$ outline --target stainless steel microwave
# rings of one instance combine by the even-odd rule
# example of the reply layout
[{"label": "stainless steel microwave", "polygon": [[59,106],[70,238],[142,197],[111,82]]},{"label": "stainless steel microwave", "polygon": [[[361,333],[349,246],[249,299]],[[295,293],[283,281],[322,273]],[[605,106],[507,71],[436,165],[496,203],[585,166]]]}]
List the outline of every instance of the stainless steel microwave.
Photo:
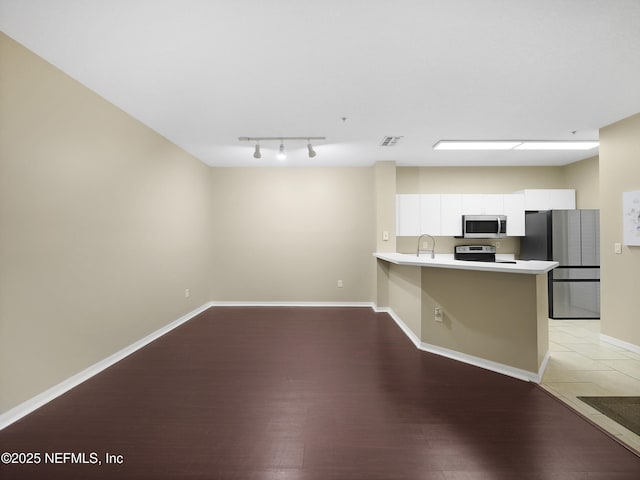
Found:
[{"label": "stainless steel microwave", "polygon": [[507,217],[504,215],[462,215],[462,233],[464,238],[499,238],[506,237],[507,229]]}]

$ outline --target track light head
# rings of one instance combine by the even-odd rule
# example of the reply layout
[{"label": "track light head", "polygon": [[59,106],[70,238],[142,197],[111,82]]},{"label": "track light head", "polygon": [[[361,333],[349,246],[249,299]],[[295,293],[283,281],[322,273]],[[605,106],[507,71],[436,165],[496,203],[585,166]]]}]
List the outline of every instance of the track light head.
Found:
[{"label": "track light head", "polygon": [[279,151],[277,155],[277,159],[280,160],[285,160],[286,158],[286,156],[283,142],[281,140],[280,148],[279,146]]},{"label": "track light head", "polygon": [[312,146],[310,142],[307,144],[308,154],[309,158],[312,158],[316,156],[316,153]]},{"label": "track light head", "polygon": [[279,141],[280,143],[279,149],[277,155],[277,159],[281,161],[285,160],[287,157],[285,152],[284,141],[302,141],[307,140],[308,158],[314,158],[317,154],[311,143],[313,141],[317,141],[326,140],[326,137],[309,136],[289,137],[285,136],[273,137],[245,137],[238,137],[238,140],[242,141],[255,142],[255,149],[253,155],[254,158],[259,159],[261,158],[261,152],[260,141]]}]

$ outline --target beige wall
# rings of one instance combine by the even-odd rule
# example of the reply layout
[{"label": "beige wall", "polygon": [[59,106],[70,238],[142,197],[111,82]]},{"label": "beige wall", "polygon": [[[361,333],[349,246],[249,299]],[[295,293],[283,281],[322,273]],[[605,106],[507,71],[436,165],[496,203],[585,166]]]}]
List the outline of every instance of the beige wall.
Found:
[{"label": "beige wall", "polygon": [[576,189],[577,208],[598,208],[599,194],[598,157],[592,157],[565,166],[529,167],[397,167],[397,193],[510,193],[525,189],[550,188],[571,188]]},{"label": "beige wall", "polygon": [[561,167],[399,167],[397,174],[397,193],[510,193],[527,188],[565,188],[564,172]]},{"label": "beige wall", "polygon": [[[216,168],[212,170],[211,182],[214,228],[210,243],[214,252],[212,301],[370,302],[374,301],[376,268],[372,253],[375,248],[374,178],[373,168]],[[343,281],[343,288],[337,288],[338,279]]]},{"label": "beige wall", "polygon": [[562,168],[564,177],[564,186],[561,188],[572,188],[576,190],[576,208],[585,209],[598,209],[600,205],[599,188],[599,157],[596,156],[570,164]]},{"label": "beige wall", "polygon": [[601,258],[601,306],[602,310],[601,330],[603,334],[640,346],[640,315],[638,311],[638,285],[640,281],[640,247],[622,246],[622,254],[618,255],[614,254],[614,242],[623,243],[622,208],[622,192],[640,190],[640,113],[600,130],[600,160]]},{"label": "beige wall", "polygon": [[[381,252],[396,252],[396,222],[395,218],[396,174],[396,167],[395,162],[386,161],[384,162],[378,162],[374,165],[375,191],[375,204],[376,226],[375,232],[376,244],[376,251]],[[384,237],[386,231],[388,238]]]},{"label": "beige wall", "polygon": [[[204,165],[4,35],[0,34],[0,126],[0,412],[4,412],[176,319],[210,300],[208,258],[210,209],[209,170]],[[186,300],[184,290],[190,287],[192,295]]]},{"label": "beige wall", "polygon": [[[411,331],[419,342],[422,338],[422,324],[421,320],[422,310],[422,283],[421,272],[422,268],[410,266],[389,264],[388,269],[387,285],[388,293],[389,307],[403,322]],[[384,261],[379,260],[380,263],[389,263]]]},{"label": "beige wall", "polygon": [[[515,274],[465,270],[412,267],[421,271],[422,289],[422,341],[430,344],[536,373],[548,348],[547,336],[538,339],[539,312],[537,298],[538,290],[538,276],[544,282],[546,275]],[[443,322],[435,322],[434,311],[437,306],[443,309]],[[546,327],[548,321],[545,314],[544,323]]]}]

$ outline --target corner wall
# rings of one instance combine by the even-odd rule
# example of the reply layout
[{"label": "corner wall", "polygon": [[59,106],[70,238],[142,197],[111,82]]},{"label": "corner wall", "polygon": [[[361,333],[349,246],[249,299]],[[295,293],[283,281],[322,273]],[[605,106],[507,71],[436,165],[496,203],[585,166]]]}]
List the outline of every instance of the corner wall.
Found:
[{"label": "corner wall", "polygon": [[581,209],[596,209],[600,208],[599,182],[599,157],[595,156],[584,160],[572,163],[562,167],[564,175],[564,188],[572,188],[576,190],[576,208]]},{"label": "corner wall", "polygon": [[640,280],[640,247],[622,246],[622,254],[614,254],[614,242],[623,243],[622,206],[622,192],[640,190],[640,113],[600,129],[600,144],[601,252],[601,333],[614,338],[640,347],[640,321],[638,313],[638,284]]},{"label": "corner wall", "polygon": [[[140,339],[209,301],[209,231],[210,213],[209,168],[8,37],[0,34],[0,216],[0,414],[14,407]],[[185,298],[185,288],[190,288],[190,298]]]}]

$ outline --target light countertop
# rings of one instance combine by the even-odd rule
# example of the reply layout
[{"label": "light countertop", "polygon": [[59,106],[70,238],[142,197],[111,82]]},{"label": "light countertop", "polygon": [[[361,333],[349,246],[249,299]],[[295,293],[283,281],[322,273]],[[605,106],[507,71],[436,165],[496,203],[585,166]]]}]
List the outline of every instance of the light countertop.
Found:
[{"label": "light countertop", "polygon": [[[452,254],[436,254],[434,259],[431,258],[429,253],[422,253],[419,257],[414,254],[377,252],[373,254],[376,258],[395,264],[400,265],[441,268],[496,272],[525,274],[543,274],[553,269],[559,265],[558,262],[533,260],[518,260],[514,263],[484,262],[455,260]],[[496,255],[497,259],[508,259],[510,255]]]}]

